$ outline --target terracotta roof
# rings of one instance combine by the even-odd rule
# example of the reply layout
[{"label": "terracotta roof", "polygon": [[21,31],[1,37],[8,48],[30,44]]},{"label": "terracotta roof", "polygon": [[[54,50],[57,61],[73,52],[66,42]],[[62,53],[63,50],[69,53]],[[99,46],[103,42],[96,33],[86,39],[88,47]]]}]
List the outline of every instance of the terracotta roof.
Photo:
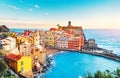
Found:
[{"label": "terracotta roof", "polygon": [[55,30],[57,29],[55,28],[50,28],[50,31]]},{"label": "terracotta roof", "polygon": [[8,27],[4,25],[0,25],[0,26],[5,28],[8,29]]},{"label": "terracotta roof", "polygon": [[10,45],[7,43],[3,44],[1,45]]},{"label": "terracotta roof", "polygon": [[10,54],[5,57],[8,59],[14,61],[19,61],[17,60],[21,59],[21,55]]}]

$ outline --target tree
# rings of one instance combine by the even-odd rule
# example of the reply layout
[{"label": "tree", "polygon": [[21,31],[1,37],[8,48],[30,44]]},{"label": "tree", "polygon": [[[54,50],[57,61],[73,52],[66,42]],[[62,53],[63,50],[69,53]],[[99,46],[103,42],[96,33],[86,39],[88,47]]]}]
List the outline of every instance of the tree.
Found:
[{"label": "tree", "polygon": [[4,76],[7,72],[7,68],[8,68],[6,63],[2,60],[0,60],[0,77],[4,77]]},{"label": "tree", "polygon": [[2,49],[0,49],[0,57],[4,57],[8,52],[6,50]]},{"label": "tree", "polygon": [[103,78],[103,73],[100,71],[96,71],[98,72],[94,73],[94,78]]},{"label": "tree", "polygon": [[7,78],[19,78],[19,77],[12,75]]},{"label": "tree", "polygon": [[89,72],[88,73],[86,77],[87,78],[93,78],[92,74]]},{"label": "tree", "polygon": [[[103,71],[105,72],[98,71],[93,74],[93,75],[90,73],[89,72],[85,78],[116,78],[120,78],[120,76],[118,74],[120,73],[118,72],[119,70],[118,68],[115,72],[115,74],[112,72],[108,71],[110,70]],[[115,77],[117,75],[114,75],[117,74],[119,76]]]},{"label": "tree", "polygon": [[114,74],[116,78],[120,78],[120,68],[117,68],[115,72],[114,70]]}]

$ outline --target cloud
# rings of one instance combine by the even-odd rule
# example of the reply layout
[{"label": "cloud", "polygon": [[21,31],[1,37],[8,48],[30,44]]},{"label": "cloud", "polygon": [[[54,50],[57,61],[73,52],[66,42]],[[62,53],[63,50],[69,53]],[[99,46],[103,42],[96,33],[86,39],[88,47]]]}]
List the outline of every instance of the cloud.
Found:
[{"label": "cloud", "polygon": [[31,11],[34,9],[30,8],[27,10]]},{"label": "cloud", "polygon": [[16,7],[16,6],[9,5],[10,8],[17,9],[21,9]]},{"label": "cloud", "polygon": [[35,8],[40,8],[36,3]]},{"label": "cloud", "polygon": [[[53,26],[57,25],[55,24],[56,25],[46,24],[46,23],[45,24],[41,24],[39,20],[19,19],[18,18],[0,18],[0,25],[6,25],[7,27],[9,27],[9,28],[27,28],[28,29],[28,26],[29,28],[35,28],[36,30],[37,28],[41,28],[42,29],[42,28],[44,29],[44,28],[48,28],[49,27],[51,28]],[[51,27],[50,26],[51,26]]]}]

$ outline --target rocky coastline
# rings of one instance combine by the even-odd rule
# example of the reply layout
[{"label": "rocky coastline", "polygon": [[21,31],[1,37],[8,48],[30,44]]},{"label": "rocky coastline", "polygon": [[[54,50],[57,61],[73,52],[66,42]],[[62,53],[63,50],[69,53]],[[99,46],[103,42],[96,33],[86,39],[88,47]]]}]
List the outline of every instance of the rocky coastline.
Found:
[{"label": "rocky coastline", "polygon": [[82,49],[83,50],[79,51],[80,53],[89,54],[93,55],[107,58],[113,60],[120,62],[120,56],[117,56],[119,55],[112,53],[114,52],[107,52],[110,50],[103,51],[105,50],[100,50],[104,52],[98,53],[97,50],[93,52],[93,50],[88,50],[90,51]]}]

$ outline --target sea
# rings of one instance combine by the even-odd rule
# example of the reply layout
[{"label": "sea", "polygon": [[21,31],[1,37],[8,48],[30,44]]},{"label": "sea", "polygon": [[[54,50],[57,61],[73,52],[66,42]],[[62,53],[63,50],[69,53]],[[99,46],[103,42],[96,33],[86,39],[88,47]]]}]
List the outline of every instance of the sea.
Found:
[{"label": "sea", "polygon": [[[37,78],[82,78],[86,76],[88,72],[91,72],[92,74],[99,70],[103,71],[108,70],[113,71],[119,67],[120,67],[120,62],[106,58],[98,56],[91,55],[87,54],[83,54],[75,52],[66,51],[62,51],[58,53],[57,53],[51,56],[53,56],[53,63],[52,61],[53,66],[45,73],[41,75],[40,73]],[[113,53],[118,54],[116,55],[120,56],[120,30],[118,29],[84,29],[84,34],[85,32],[86,39],[95,39],[96,43],[99,47],[104,48],[109,50],[113,50]],[[23,29],[9,29],[12,31],[18,32],[22,32],[25,30]]]}]

